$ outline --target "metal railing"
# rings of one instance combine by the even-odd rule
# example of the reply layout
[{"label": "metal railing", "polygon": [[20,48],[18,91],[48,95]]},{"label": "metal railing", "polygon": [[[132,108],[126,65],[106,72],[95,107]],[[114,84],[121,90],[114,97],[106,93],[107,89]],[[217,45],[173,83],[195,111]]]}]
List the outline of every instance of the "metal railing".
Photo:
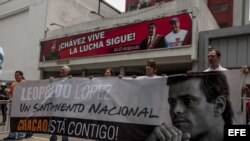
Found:
[{"label": "metal railing", "polygon": [[[7,116],[6,120],[5,125],[1,125],[0,128],[0,133],[9,132],[10,128],[9,124],[10,126],[10,109],[11,111],[10,107],[11,109],[11,104],[9,100],[0,100],[0,104],[2,107],[3,104],[7,104],[7,111],[6,112]],[[3,120],[2,110],[0,113],[0,122],[4,121]]]}]

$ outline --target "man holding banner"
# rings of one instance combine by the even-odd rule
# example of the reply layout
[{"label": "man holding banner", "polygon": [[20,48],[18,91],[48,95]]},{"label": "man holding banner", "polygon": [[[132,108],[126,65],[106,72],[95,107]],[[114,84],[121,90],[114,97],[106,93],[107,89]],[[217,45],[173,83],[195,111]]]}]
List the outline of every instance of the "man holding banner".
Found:
[{"label": "man holding banner", "polygon": [[211,48],[210,50],[209,48],[208,58],[209,64],[209,68],[204,71],[204,72],[215,71],[223,71],[227,70],[227,69],[221,66],[220,63],[221,54],[219,50],[217,49]]},{"label": "man holding banner", "polygon": [[[19,108],[13,108],[11,112],[11,121],[15,123],[11,128],[11,131],[20,132],[48,133],[53,134],[98,140],[121,141],[138,141],[175,140],[179,139],[194,140],[207,139],[212,141],[223,140],[223,125],[229,125],[233,121],[235,123],[242,118],[242,113],[240,104],[241,98],[239,94],[242,86],[242,73],[238,70],[231,70],[220,72],[195,73],[189,76],[181,75],[169,76],[168,83],[166,87],[166,77],[139,78],[141,79],[127,78],[120,79],[114,78],[95,78],[91,79],[87,78],[83,78],[59,79],[52,82],[48,80],[42,80],[18,85],[15,90],[14,98],[17,102],[13,103],[13,107],[21,107]],[[228,82],[226,80],[222,73],[226,74]],[[233,101],[228,102],[230,89],[230,99]],[[233,113],[235,114],[234,120],[232,119]],[[233,105],[231,110],[230,104]]]},{"label": "man holding banner", "polygon": [[[60,76],[61,78],[65,78],[72,77],[69,75],[70,71],[70,67],[66,65],[65,65],[61,67],[60,72]],[[57,141],[57,136],[54,134],[52,134],[50,138],[50,141]],[[62,141],[68,141],[68,139],[69,141],[68,136],[62,136]]]},{"label": "man holding banner", "polygon": [[145,68],[146,70],[146,76],[151,77],[156,76],[156,62],[153,60],[148,60]]},{"label": "man holding banner", "polygon": [[168,77],[169,92],[169,96],[168,100],[170,107],[170,114],[172,121],[172,125],[165,123],[155,128],[151,135],[148,137],[147,141],[154,141],[161,140],[159,141],[186,140],[191,140],[202,141],[200,140],[222,141],[224,137],[224,125],[231,125],[233,122],[233,112],[229,98],[229,86],[226,78],[222,72],[209,72],[205,73],[196,73],[191,75],[185,76],[185,75],[173,77]]},{"label": "man holding banner", "polygon": [[[26,81],[24,77],[24,75],[22,71],[18,70],[16,71],[15,72],[15,78],[16,82],[12,83],[10,87],[9,96],[9,98],[12,103],[12,104],[16,102],[18,101],[12,100],[14,94],[14,90],[16,86],[17,83],[25,83]],[[18,140],[26,137],[27,136],[27,137],[31,137],[32,135],[32,133],[29,133],[28,136],[26,134],[27,133],[21,132],[10,132],[8,136],[9,137],[4,138],[4,140]],[[9,123],[12,124],[14,123]]]}]

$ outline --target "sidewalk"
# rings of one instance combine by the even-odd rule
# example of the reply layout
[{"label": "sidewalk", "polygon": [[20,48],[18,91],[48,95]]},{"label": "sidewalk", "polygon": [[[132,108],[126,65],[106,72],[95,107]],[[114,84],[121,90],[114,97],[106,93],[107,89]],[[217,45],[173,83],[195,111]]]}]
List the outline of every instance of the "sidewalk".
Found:
[{"label": "sidewalk", "polygon": [[[25,139],[22,139],[22,141],[49,141],[50,135],[46,134],[34,134],[33,137]],[[78,138],[69,137],[69,141],[92,141],[94,140],[90,140]],[[3,132],[1,133],[0,134],[0,141],[3,141],[3,138],[7,137],[9,132]],[[61,136],[58,136],[58,141],[61,141]]]},{"label": "sidewalk", "polygon": [[[3,138],[7,137],[9,133],[10,124],[9,113],[10,112],[9,109],[10,109],[8,105],[7,119],[6,124],[5,126],[0,126],[0,141],[3,141]],[[35,134],[37,133],[33,134],[33,137],[25,139],[22,139],[22,141],[49,141],[51,135],[47,134]],[[69,137],[69,141],[93,141],[95,140],[90,140],[78,138]],[[0,111],[0,122],[2,121],[2,117],[1,110]],[[58,141],[61,141],[62,136],[61,138],[61,136],[56,136],[58,137]]]},{"label": "sidewalk", "polygon": [[[23,139],[23,141],[49,141],[49,137],[51,136],[44,134],[34,134],[34,136],[30,138],[26,139]],[[2,132],[4,133],[0,133],[0,141],[3,141],[3,138],[7,137],[9,133],[10,132]],[[77,140],[71,140],[74,141],[79,141]]]}]

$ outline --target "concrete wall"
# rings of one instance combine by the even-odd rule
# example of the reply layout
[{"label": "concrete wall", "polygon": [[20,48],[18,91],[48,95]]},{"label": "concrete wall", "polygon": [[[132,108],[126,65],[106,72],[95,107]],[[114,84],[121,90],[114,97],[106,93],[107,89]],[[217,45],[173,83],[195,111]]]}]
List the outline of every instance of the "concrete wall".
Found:
[{"label": "concrete wall", "polygon": [[246,25],[250,24],[249,14],[250,10],[250,0],[234,0],[234,9],[233,22],[233,26],[239,26]]},{"label": "concrete wall", "polygon": [[[74,26],[68,27],[63,28],[47,32],[45,40],[49,40],[67,36],[90,32],[98,30],[112,28],[144,21],[150,20],[156,18],[171,16],[176,15],[183,13],[190,12],[193,20],[193,29],[192,47],[164,50],[150,50],[138,52],[130,53],[123,54],[118,56],[114,54],[110,55],[94,57],[90,57],[78,59],[71,59],[64,62],[70,65],[76,69],[85,69],[105,67],[135,66],[142,65],[146,59],[154,58],[160,64],[190,63],[198,58],[197,57],[198,32],[218,28],[217,24],[204,2],[199,0],[189,0],[189,3],[185,0],[177,0],[166,3],[160,4],[156,6],[146,8],[139,10],[121,14],[121,15],[114,16],[102,18],[97,20],[79,24]],[[49,62],[40,62],[40,69],[48,71],[55,69],[65,61],[51,61]]]},{"label": "concrete wall", "polygon": [[45,0],[34,0],[32,1],[22,0],[10,1],[0,5],[0,43],[3,48],[5,52],[5,56],[3,73],[1,77],[2,80],[14,80],[14,72],[17,70],[23,70],[25,75],[26,79],[34,80],[39,78],[40,73],[38,69],[38,59],[40,49],[39,48],[39,40],[44,37],[45,4]]},{"label": "concrete wall", "polygon": [[178,13],[182,13],[186,11],[193,11],[195,16],[194,17],[197,21],[200,24],[197,24],[197,31],[201,31],[215,29],[219,27],[211,14],[204,1],[196,0],[189,0],[188,2],[185,0],[175,0],[170,2],[159,5],[138,10],[113,16],[106,17],[104,18],[100,18],[95,21],[93,21],[82,23],[69,27],[62,29],[55,30],[47,32],[46,36],[47,40],[49,37],[50,39],[60,37],[67,35],[67,36],[72,35],[79,33],[83,33],[102,29],[115,27],[123,25],[129,24],[146,20],[163,16],[168,16],[177,15]]},{"label": "concrete wall", "polygon": [[242,15],[243,17],[242,13],[243,7],[242,8],[243,0],[234,0],[233,7],[234,5],[233,9],[234,13],[233,11],[233,26],[238,26],[242,25],[242,17],[243,19]]},{"label": "concrete wall", "polygon": [[100,16],[96,14],[91,14],[90,11],[94,11],[98,13],[98,9],[99,10],[100,14],[105,17],[106,16],[117,15],[118,13],[114,10],[103,3],[101,1],[100,5],[100,9],[97,8],[99,8],[99,0],[93,0],[89,1],[83,0],[48,0],[47,16],[46,21],[46,27],[50,30],[61,28],[60,26],[54,26],[49,24],[54,23],[56,23],[65,27],[70,26],[77,24],[95,20],[100,18]]},{"label": "concrete wall", "polygon": [[[3,66],[3,72],[0,78],[2,80],[14,80],[14,72],[17,70],[22,70],[24,73],[27,80],[36,80],[40,79],[40,71],[38,65],[39,61],[40,47],[40,40],[44,38],[47,31],[59,27],[49,25],[53,22],[67,26],[68,26],[87,21],[100,18],[100,16],[96,15],[90,14],[90,10],[97,10],[98,4],[97,0],[85,1],[87,0],[7,0],[0,4],[0,46],[3,47],[5,54],[5,58]],[[101,11],[105,14],[109,14],[113,15],[118,14],[114,10],[106,5],[107,6],[101,6]]]},{"label": "concrete wall", "polygon": [[[68,26],[76,24],[83,22],[89,21],[92,19],[88,17],[90,16],[89,12],[90,10],[85,7],[81,6],[80,4],[73,0],[49,0],[48,3],[47,12],[46,23],[46,27],[48,27],[50,31],[51,30],[56,29],[61,27],[57,26],[49,25],[52,23],[56,23],[63,26]],[[81,16],[82,18],[79,17]]]},{"label": "concrete wall", "polygon": [[[171,2],[170,2],[159,5],[155,7],[151,7],[139,10],[121,14],[122,15],[110,16],[112,17],[107,17],[93,21],[88,22],[79,24],[71,27],[64,28],[63,30],[61,29],[48,32],[46,37],[49,38],[55,38],[60,37],[66,34],[68,35],[93,31],[98,29],[102,29],[115,27],[133,23],[142,21],[158,17],[175,15],[184,11],[181,10],[192,11],[196,11],[191,8],[197,7],[201,7],[200,9],[204,10],[205,11],[200,11],[196,13],[198,15],[197,19],[199,19],[199,23],[200,23],[198,29],[200,31],[211,29],[218,28],[218,27],[215,21],[209,12],[206,6],[203,2],[201,2],[198,0],[190,0],[190,2],[182,2],[186,0],[176,0]],[[200,19],[200,18],[204,16],[208,17],[205,19]]]},{"label": "concrete wall", "polygon": [[[193,12],[192,17],[194,19],[193,26],[194,37],[192,41],[194,46],[195,47],[183,49],[181,52],[177,49],[166,52],[160,50],[153,52],[143,52],[136,54],[124,54],[122,58],[115,55],[101,57],[97,59],[91,58],[84,61],[90,64],[90,67],[95,68],[94,64],[110,62],[112,60],[118,60],[114,65],[120,64],[119,58],[123,59],[124,65],[126,65],[127,59],[129,57],[133,59],[130,65],[137,65],[146,55],[148,58],[157,57],[160,53],[174,62],[176,62],[172,55],[182,56],[179,59],[183,62],[188,59],[196,59],[196,48],[198,31],[200,31],[217,28],[217,25],[209,13],[203,1],[197,0],[189,0],[189,3],[185,0],[178,0],[152,7],[119,15],[113,10],[108,8],[103,3],[101,6],[100,12],[105,18],[88,13],[92,10],[96,11],[98,10],[97,6],[98,6],[97,0],[85,1],[87,0],[12,0],[4,3],[0,4],[0,46],[2,46],[5,52],[4,69],[0,79],[5,80],[14,80],[13,75],[14,71],[19,69],[24,71],[26,79],[31,80],[35,80],[40,79],[40,74],[39,67],[43,66],[47,67],[55,67],[60,65],[55,62],[48,64],[39,64],[40,42],[41,39],[46,39],[55,38],[67,35],[71,35],[86,32],[119,26],[159,17],[174,15],[185,12]],[[56,24],[61,24],[66,27],[54,30],[51,29],[55,28],[59,28],[50,26],[51,22],[59,22]],[[74,60],[75,64],[85,65],[81,59],[79,60]],[[80,23],[97,18],[97,20],[84,23]],[[167,63],[161,58],[157,58],[162,63]],[[185,52],[189,56],[185,56]],[[74,24],[78,25],[70,26]]]},{"label": "concrete wall", "polygon": [[[233,26],[240,26],[250,24],[249,16],[250,14],[249,15],[250,9],[250,0],[233,0],[233,15],[232,19],[233,23]],[[206,4],[207,2],[208,4],[208,0],[204,0]],[[216,1],[220,3],[222,2],[219,0]],[[226,16],[228,16],[227,13]],[[217,13],[220,14],[222,13]]]},{"label": "concrete wall", "polygon": [[245,16],[244,14],[245,18],[244,20],[245,20],[244,26],[245,25],[250,24],[250,0],[245,0],[245,4],[244,2],[245,6],[245,10],[244,8],[245,12]]}]

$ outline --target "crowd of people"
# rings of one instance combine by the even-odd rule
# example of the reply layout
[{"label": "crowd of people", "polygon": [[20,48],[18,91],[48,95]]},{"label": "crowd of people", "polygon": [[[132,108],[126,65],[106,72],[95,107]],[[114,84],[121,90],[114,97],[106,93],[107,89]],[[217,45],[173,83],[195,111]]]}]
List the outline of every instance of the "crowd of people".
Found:
[{"label": "crowd of people", "polygon": [[[201,140],[205,138],[209,140],[218,141],[223,140],[223,129],[225,124],[232,124],[233,120],[232,119],[233,115],[232,108],[229,101],[229,87],[225,77],[221,71],[226,71],[227,69],[221,66],[220,62],[221,54],[219,50],[215,49],[210,49],[208,55],[209,67],[203,72],[194,72],[189,70],[186,75],[172,77],[168,77],[169,95],[168,101],[170,106],[170,116],[172,120],[172,125],[165,123],[156,127],[146,140],[149,141],[191,140]],[[12,102],[13,93],[16,83],[26,83],[23,72],[19,70],[15,72],[15,82],[11,84],[8,92],[6,83],[1,83],[0,96],[1,100],[9,100]],[[155,60],[148,60],[145,66],[145,77],[152,77],[157,75],[157,66]],[[31,137],[34,134],[30,133],[10,132],[8,137],[4,138],[4,140],[13,140]],[[69,66],[65,65],[60,68],[60,78],[71,78]],[[5,125],[7,108],[6,104],[2,104],[1,107],[3,120],[0,125]],[[112,68],[107,68],[103,75],[105,77],[116,76]],[[249,71],[247,66],[243,66],[242,71],[246,76]],[[52,133],[50,141],[56,141],[58,137]],[[245,87],[244,89],[248,96],[250,96],[249,88]],[[67,136],[62,136],[62,141],[67,141],[69,140]],[[248,112],[249,114],[250,100],[247,104]],[[214,74],[213,78],[205,74]],[[53,81],[53,76],[49,79]]]}]

